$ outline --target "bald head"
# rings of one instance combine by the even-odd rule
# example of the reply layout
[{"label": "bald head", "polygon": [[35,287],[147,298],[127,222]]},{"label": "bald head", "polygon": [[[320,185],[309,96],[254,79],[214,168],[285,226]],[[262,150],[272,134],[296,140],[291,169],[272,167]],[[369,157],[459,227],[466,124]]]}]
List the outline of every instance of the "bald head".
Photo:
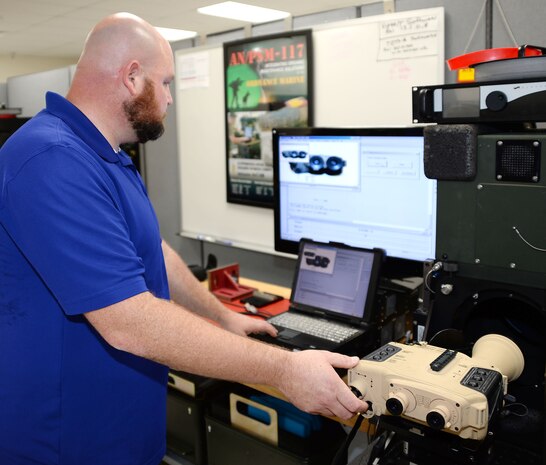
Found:
[{"label": "bald head", "polygon": [[131,60],[137,60],[144,66],[153,64],[154,60],[171,53],[170,45],[157,31],[154,27],[139,17],[129,13],[117,13],[107,17],[98,23],[88,35],[82,54],[78,63],[78,68],[109,74],[115,73],[118,69]]},{"label": "bald head", "polygon": [[174,77],[174,65],[171,47],[166,39],[161,36],[153,26],[139,17],[128,13],[116,13],[101,20],[90,32],[85,43],[67,98],[83,112],[97,127],[115,148],[117,144],[140,140],[135,127],[142,127],[142,118],[146,126],[152,118],[154,126],[161,122],[165,114],[167,106],[173,102],[168,85]]}]

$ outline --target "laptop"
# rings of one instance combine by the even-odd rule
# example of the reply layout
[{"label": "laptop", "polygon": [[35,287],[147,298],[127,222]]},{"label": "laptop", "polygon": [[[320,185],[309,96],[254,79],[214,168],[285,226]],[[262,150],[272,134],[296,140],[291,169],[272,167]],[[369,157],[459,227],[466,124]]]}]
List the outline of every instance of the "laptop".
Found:
[{"label": "laptop", "polygon": [[295,350],[315,349],[328,350],[353,355],[364,354],[372,342],[373,334],[372,327],[376,316],[374,311],[376,290],[378,286],[381,264],[384,259],[384,251],[380,249],[369,249],[353,247],[342,244],[318,242],[303,238],[300,242],[298,258],[291,294],[289,309],[285,312],[267,319],[277,329],[279,335],[275,338],[265,334],[255,335],[260,340]]}]

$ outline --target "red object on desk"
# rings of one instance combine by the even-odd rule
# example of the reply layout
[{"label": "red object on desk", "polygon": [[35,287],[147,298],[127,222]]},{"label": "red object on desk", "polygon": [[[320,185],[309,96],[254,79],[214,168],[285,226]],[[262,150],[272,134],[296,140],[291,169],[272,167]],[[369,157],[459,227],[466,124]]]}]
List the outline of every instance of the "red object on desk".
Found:
[{"label": "red object on desk", "polygon": [[[288,310],[289,306],[289,299],[283,299],[278,301],[264,306],[257,309],[259,314],[256,316],[267,316],[267,317],[276,315],[284,312]],[[242,313],[247,312],[244,304],[239,300],[228,302],[224,302],[225,306],[230,309]]]},{"label": "red object on desk", "polygon": [[233,264],[207,271],[208,279],[209,289],[215,296],[221,300],[229,302],[249,296],[250,296],[256,288],[239,284],[239,264]]}]

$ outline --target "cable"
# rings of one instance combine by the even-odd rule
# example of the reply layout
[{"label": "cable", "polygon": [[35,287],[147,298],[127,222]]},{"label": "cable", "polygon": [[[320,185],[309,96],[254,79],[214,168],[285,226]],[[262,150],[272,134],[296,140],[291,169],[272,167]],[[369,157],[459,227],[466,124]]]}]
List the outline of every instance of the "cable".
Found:
[{"label": "cable", "polygon": [[[467,43],[464,48],[463,54],[466,54],[475,35],[485,10],[488,0],[485,0],[482,7],[470,36]],[[494,0],[497,6],[503,22],[508,34],[515,45],[517,45],[517,42],[511,29],[502,7],[499,0]]]},{"label": "cable", "polygon": [[505,416],[510,415],[514,415],[520,417],[524,417],[528,415],[529,411],[527,406],[522,403],[512,403],[514,404],[509,404],[503,407],[502,411],[500,412]]},{"label": "cable", "polygon": [[442,269],[444,263],[440,262],[436,262],[431,268],[425,276],[424,282],[426,287],[430,292],[434,294],[436,292],[430,287],[429,282],[429,278],[432,273]]},{"label": "cable", "polygon": [[513,43],[517,46],[518,44],[507,20],[502,7],[499,0],[495,0],[495,2],[498,8],[500,13],[506,29]]},{"label": "cable", "polygon": [[483,2],[482,8],[474,26],[473,30],[465,47],[463,51],[463,55],[467,53],[471,42],[474,37],[481,19],[484,13],[485,8],[487,1],[487,0]]},{"label": "cable", "polygon": [[386,436],[386,432],[380,432],[379,424],[381,420],[381,415],[376,417],[372,417],[376,420],[373,434],[370,434],[370,429],[372,424],[372,420],[371,418],[366,432],[367,440],[367,446],[361,455],[358,464],[361,465],[364,463],[369,464],[373,463],[376,458],[381,454],[385,444]]},{"label": "cable", "polygon": [[335,455],[331,465],[346,465],[346,460],[345,458],[349,447],[356,434],[362,423],[364,416],[359,413],[354,425],[340,448]]},{"label": "cable", "polygon": [[517,226],[513,226],[512,228],[524,243],[533,249],[542,252],[546,252],[546,249],[540,248],[533,245],[524,238],[518,229]]},{"label": "cable", "polygon": [[[370,443],[375,439],[378,434],[380,430],[381,416],[376,416],[378,417],[373,417],[376,419],[373,433],[370,433],[370,427],[368,427],[367,434],[368,444],[372,444]],[[370,423],[371,425],[371,421],[370,419]]]}]

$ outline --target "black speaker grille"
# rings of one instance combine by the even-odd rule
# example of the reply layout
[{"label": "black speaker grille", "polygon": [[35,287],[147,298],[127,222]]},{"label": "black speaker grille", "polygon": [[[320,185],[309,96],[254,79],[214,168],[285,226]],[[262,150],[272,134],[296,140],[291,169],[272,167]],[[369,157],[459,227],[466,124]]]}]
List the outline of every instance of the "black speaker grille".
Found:
[{"label": "black speaker grille", "polygon": [[530,182],[535,183],[540,181],[540,163],[541,145],[539,141],[525,140],[498,140],[496,147],[496,178],[498,181],[525,182]]}]

